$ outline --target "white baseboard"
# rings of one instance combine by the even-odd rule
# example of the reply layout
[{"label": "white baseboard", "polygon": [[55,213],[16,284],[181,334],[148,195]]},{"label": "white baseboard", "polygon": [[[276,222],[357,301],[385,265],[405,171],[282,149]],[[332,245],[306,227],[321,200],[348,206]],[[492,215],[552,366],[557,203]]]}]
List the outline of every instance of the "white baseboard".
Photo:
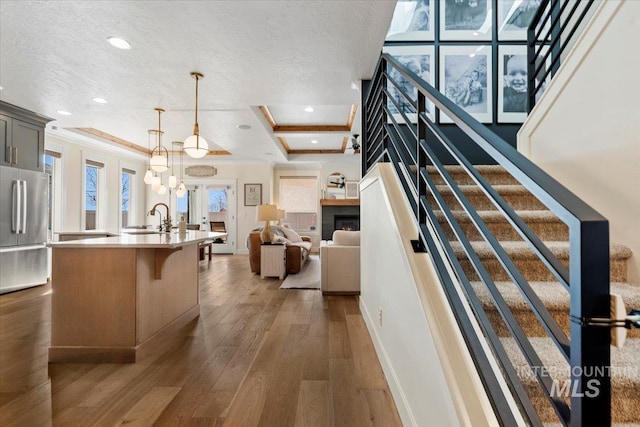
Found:
[{"label": "white baseboard", "polygon": [[375,323],[372,319],[362,299],[360,299],[359,305],[366,326],[370,335],[380,363],[391,392],[395,404],[402,422],[404,426],[418,426],[393,368],[385,350],[381,340],[375,328]]}]

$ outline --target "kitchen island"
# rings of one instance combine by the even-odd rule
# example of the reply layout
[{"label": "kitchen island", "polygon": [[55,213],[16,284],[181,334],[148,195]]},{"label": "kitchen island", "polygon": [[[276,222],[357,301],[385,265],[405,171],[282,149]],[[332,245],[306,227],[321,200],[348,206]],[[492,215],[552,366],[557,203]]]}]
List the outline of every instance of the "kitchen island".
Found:
[{"label": "kitchen island", "polygon": [[199,315],[199,274],[198,250],[199,242],[222,237],[225,233],[189,231],[184,236],[176,232],[138,234],[70,241],[52,242],[52,328],[49,362],[134,362],[170,333],[184,325]]}]

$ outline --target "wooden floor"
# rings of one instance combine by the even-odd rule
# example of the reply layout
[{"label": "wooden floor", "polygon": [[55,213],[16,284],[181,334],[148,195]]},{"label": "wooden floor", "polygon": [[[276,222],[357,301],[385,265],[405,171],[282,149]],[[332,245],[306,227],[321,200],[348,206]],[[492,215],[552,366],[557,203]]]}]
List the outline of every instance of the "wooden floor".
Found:
[{"label": "wooden floor", "polygon": [[200,316],[156,349],[154,353],[134,364],[47,364],[47,350],[50,340],[50,287],[43,286],[0,296],[0,426],[170,425],[201,426],[397,426],[401,424],[355,297],[323,297],[318,290],[279,290],[280,279],[261,279],[250,273],[247,256],[215,256],[211,262],[201,261]]}]

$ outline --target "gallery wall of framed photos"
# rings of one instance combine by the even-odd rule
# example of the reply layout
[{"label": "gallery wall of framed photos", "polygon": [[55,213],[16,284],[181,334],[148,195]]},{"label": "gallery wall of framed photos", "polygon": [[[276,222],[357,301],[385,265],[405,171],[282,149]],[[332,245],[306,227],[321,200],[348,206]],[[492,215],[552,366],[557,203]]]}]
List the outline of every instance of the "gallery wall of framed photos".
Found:
[{"label": "gallery wall of framed photos", "polygon": [[[516,135],[527,114],[526,31],[542,0],[398,0],[382,52],[393,55],[459,106],[511,144],[516,146]],[[436,114],[433,107],[428,107],[430,119],[446,125],[453,122],[444,114]],[[458,133],[451,128],[452,135]]]}]

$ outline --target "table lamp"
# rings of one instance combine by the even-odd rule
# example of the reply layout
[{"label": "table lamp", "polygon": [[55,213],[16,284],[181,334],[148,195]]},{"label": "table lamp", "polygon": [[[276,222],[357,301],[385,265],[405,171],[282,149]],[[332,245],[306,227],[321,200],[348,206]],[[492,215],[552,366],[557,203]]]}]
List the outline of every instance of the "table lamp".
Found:
[{"label": "table lamp", "polygon": [[282,219],[284,219],[286,215],[285,211],[283,209],[279,209],[277,210],[279,223],[282,224]]},{"label": "table lamp", "polygon": [[265,221],[265,225],[261,233],[261,239],[263,243],[271,243],[272,239],[270,225],[270,221],[278,220],[278,210],[276,205],[265,205],[258,205],[256,213],[256,221]]}]

